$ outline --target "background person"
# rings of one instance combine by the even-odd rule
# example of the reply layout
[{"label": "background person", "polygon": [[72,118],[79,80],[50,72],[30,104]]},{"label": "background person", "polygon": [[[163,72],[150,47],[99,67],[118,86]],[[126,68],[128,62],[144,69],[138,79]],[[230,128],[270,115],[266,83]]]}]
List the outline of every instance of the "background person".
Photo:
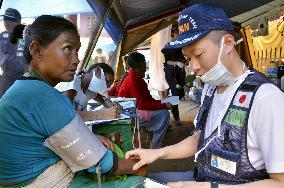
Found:
[{"label": "background person", "polygon": [[113,97],[117,97],[120,89],[121,85],[126,77],[127,77],[128,73],[128,70],[129,66],[127,65],[127,61],[128,55],[127,55],[123,57],[123,62],[124,70],[125,74],[124,75],[121,79],[117,79],[113,84],[108,90],[108,96]]},{"label": "background person", "polygon": [[22,76],[26,68],[24,63],[22,60],[22,54],[17,53],[18,49],[17,40],[13,45],[10,41],[10,35],[15,27],[16,26],[20,24],[21,24],[21,15],[18,10],[12,8],[8,8],[3,16],[4,24],[6,31],[0,33],[0,67],[1,71],[0,82],[0,96],[1,98],[4,94],[10,87],[15,81],[17,79],[21,76]]},{"label": "background person", "polygon": [[[177,50],[172,52],[165,53],[164,51],[165,61],[164,65],[165,77],[167,82],[169,86],[168,93],[169,95],[169,91],[171,91],[171,95],[174,96],[178,96],[180,101],[184,96],[185,76],[185,68],[186,61],[180,49]],[[171,109],[171,112],[173,116],[174,120],[174,124],[179,126],[181,125],[179,113],[178,105],[173,105]],[[171,36],[174,40],[178,35],[178,28],[177,24],[176,24],[172,26],[171,32]]]},{"label": "background person", "polygon": [[[112,68],[108,65],[103,63],[99,63],[93,65],[86,71],[74,76],[73,81],[69,82],[62,82],[56,85],[55,88],[60,91],[64,95],[69,97],[73,103],[74,107],[83,119],[85,121],[103,119],[114,119],[120,117],[121,109],[114,104],[111,100],[104,96],[107,92],[107,88],[113,83],[114,77],[114,72]],[[87,105],[89,100],[91,100],[92,98],[102,104],[106,108],[101,108],[98,110],[91,111],[87,111]]]},{"label": "background person", "polygon": [[124,78],[119,91],[118,96],[121,97],[132,98],[136,98],[136,102],[138,110],[139,116],[142,120],[139,124],[144,127],[147,131],[152,133],[152,138],[150,144],[152,148],[161,148],[162,144],[168,126],[169,120],[169,114],[168,109],[170,109],[172,105],[168,104],[161,104],[161,101],[153,99],[147,87],[147,85],[143,78],[145,77],[146,67],[145,57],[141,53],[133,52],[128,56],[127,60],[127,64],[129,68],[127,74]]},{"label": "background person", "polygon": [[99,49],[96,49],[96,55],[94,59],[94,64],[101,63],[106,63],[106,58],[103,54],[103,52],[101,48],[97,48]]}]

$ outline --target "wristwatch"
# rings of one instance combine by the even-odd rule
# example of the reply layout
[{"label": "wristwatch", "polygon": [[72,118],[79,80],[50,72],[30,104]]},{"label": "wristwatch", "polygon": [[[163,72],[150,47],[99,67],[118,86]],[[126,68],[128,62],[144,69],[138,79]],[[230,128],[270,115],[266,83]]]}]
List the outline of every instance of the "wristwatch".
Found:
[{"label": "wristwatch", "polygon": [[103,99],[105,104],[106,104],[107,109],[108,108],[112,106],[114,106],[111,100],[104,96],[102,96]]},{"label": "wristwatch", "polygon": [[211,182],[211,188],[218,188],[218,183],[214,182]]}]

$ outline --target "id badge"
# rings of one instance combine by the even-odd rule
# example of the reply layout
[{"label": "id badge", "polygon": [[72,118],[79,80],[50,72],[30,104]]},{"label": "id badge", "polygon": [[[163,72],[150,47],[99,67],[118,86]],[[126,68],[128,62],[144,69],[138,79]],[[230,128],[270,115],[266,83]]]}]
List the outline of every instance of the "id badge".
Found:
[{"label": "id badge", "polygon": [[215,155],[212,155],[211,158],[211,166],[221,170],[223,171],[231,174],[234,175],[236,174],[236,170],[237,164],[235,161],[231,161],[220,157]]},{"label": "id badge", "polygon": [[8,38],[9,36],[9,34],[8,33],[4,33],[3,36],[3,38]]},{"label": "id badge", "polygon": [[18,57],[23,57],[23,52],[17,52],[16,55]]}]

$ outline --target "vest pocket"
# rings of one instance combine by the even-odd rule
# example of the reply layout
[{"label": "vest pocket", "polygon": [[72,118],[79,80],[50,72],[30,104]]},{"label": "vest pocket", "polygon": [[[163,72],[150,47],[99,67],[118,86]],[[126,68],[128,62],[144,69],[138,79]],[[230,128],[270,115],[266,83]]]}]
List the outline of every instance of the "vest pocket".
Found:
[{"label": "vest pocket", "polygon": [[231,175],[235,176],[237,174],[237,170],[239,166],[240,162],[241,156],[240,154],[235,152],[223,150],[216,148],[210,148],[207,157],[207,159],[206,163],[212,168],[225,174]]}]

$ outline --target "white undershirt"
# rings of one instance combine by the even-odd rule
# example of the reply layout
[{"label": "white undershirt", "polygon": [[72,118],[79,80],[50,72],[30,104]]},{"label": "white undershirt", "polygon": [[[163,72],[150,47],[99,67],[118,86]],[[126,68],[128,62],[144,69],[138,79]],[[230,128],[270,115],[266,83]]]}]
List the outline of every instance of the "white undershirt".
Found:
[{"label": "white undershirt", "polygon": [[[284,142],[284,117],[284,99],[284,93],[280,91],[277,87],[271,84],[263,84],[258,90],[255,96],[254,100],[248,121],[248,127],[247,142],[249,159],[254,168],[258,169],[258,170],[266,168],[268,173],[284,173],[284,148],[282,145]],[[208,115],[205,132],[205,137],[208,137],[217,127],[220,124],[223,117],[229,106],[235,92],[240,85],[244,80],[248,74],[246,73],[239,77],[237,82],[233,85],[228,87],[222,95],[215,92],[213,102]],[[202,101],[209,86],[208,84],[205,84],[202,96]]]},{"label": "white undershirt", "polygon": [[61,82],[56,85],[55,88],[56,89],[61,92],[64,92],[70,90],[74,90],[76,91],[76,95],[74,99],[78,104],[78,110],[84,110],[87,105],[88,99],[86,95],[84,93],[81,87],[81,78],[79,76],[75,75],[73,80],[69,82]]}]

